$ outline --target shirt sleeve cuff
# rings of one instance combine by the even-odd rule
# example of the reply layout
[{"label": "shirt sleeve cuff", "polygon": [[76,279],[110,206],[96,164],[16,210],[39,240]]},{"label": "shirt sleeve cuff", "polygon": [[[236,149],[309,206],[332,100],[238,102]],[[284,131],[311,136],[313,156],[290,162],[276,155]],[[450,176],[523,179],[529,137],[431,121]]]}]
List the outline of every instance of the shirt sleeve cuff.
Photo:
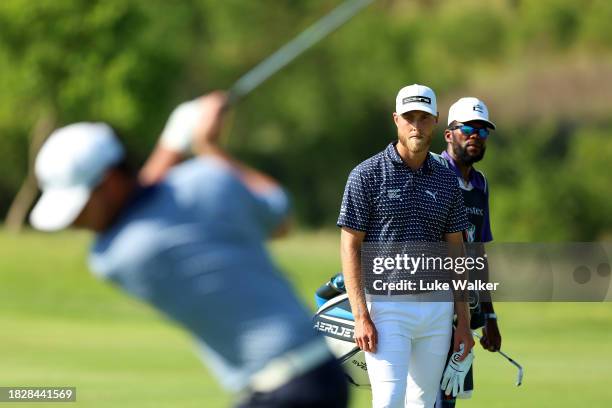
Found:
[{"label": "shirt sleeve cuff", "polygon": [[338,220],[336,225],[341,228],[344,227],[364,232],[366,232],[367,228],[365,226],[343,220]]}]

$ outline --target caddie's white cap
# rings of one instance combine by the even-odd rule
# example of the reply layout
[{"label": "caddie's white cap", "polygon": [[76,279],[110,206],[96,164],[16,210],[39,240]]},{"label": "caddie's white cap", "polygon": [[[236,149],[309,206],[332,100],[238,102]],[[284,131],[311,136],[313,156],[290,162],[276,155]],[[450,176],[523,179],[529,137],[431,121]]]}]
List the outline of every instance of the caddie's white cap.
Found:
[{"label": "caddie's white cap", "polygon": [[38,183],[43,193],[30,215],[30,222],[37,230],[54,231],[68,227],[77,218],[89,199],[91,192],[102,180],[107,170],[125,157],[124,149],[110,126],[103,123],[91,123],[81,122],[58,129],[51,134],[38,153],[35,164],[35,172]]},{"label": "caddie's white cap", "polygon": [[402,88],[398,93],[396,99],[396,113],[401,114],[411,111],[416,110],[427,112],[434,116],[438,116],[436,97],[432,89],[423,85],[414,84]]},{"label": "caddie's white cap", "polygon": [[448,121],[449,126],[453,121],[462,122],[462,123],[477,120],[486,122],[491,129],[495,129],[494,123],[489,120],[489,113],[486,104],[477,98],[473,97],[465,97],[460,99],[451,106],[449,110]]}]

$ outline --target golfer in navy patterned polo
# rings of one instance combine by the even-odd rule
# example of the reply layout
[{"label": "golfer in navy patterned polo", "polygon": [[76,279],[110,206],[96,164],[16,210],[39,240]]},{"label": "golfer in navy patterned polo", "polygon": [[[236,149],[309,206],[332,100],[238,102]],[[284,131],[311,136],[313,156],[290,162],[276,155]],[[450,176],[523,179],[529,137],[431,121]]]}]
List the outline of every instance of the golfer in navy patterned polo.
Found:
[{"label": "golfer in navy patterned polo", "polygon": [[355,339],[358,346],[366,352],[366,360],[372,389],[373,407],[433,407],[438,390],[450,341],[453,312],[458,315],[457,328],[453,340],[455,351],[463,343],[466,347],[461,359],[465,358],[474,344],[469,328],[469,314],[467,304],[460,302],[425,302],[400,302],[388,301],[366,302],[360,268],[360,250],[363,242],[439,242],[444,240],[458,245],[463,242],[462,233],[467,227],[466,211],[455,174],[440,163],[429,151],[434,126],[438,116],[435,94],[430,88],[417,84],[401,88],[396,99],[396,111],[393,115],[399,140],[388,145],[386,149],[360,164],[351,172],[344,193],[338,225],[341,229],[341,249],[342,265],[347,291],[355,319]]}]

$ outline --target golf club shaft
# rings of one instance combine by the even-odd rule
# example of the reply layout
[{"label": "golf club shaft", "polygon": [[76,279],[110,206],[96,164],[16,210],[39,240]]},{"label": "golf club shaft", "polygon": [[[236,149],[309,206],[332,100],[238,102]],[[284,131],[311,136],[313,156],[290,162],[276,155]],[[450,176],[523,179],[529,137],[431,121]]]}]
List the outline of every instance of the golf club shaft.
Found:
[{"label": "golf club shaft", "polygon": [[[522,383],[523,374],[523,370],[522,366],[509,356],[505,353],[500,350],[497,350],[497,352],[510,362],[513,365],[518,369],[517,384],[519,387]],[[483,338],[477,332],[473,331],[472,330],[472,334],[479,339]]]},{"label": "golf club shaft", "polygon": [[229,91],[229,104],[232,105],[245,96],[270,77],[284,67],[309,48],[346,22],[362,9],[375,0],[347,0],[308,28],[267,58],[236,81]]}]

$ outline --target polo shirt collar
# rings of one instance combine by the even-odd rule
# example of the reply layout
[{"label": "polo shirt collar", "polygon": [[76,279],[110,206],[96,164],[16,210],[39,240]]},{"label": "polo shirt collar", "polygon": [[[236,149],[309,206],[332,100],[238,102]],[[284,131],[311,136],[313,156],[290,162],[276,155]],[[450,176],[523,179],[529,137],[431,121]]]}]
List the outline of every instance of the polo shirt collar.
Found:
[{"label": "polo shirt collar", "polygon": [[[396,165],[400,165],[412,171],[403,161],[396,148],[397,141],[389,144],[385,150],[385,155],[390,161]],[[426,159],[421,167],[413,172],[417,173],[430,174],[433,170],[434,166],[432,165],[434,160],[430,153],[428,152]]]}]

